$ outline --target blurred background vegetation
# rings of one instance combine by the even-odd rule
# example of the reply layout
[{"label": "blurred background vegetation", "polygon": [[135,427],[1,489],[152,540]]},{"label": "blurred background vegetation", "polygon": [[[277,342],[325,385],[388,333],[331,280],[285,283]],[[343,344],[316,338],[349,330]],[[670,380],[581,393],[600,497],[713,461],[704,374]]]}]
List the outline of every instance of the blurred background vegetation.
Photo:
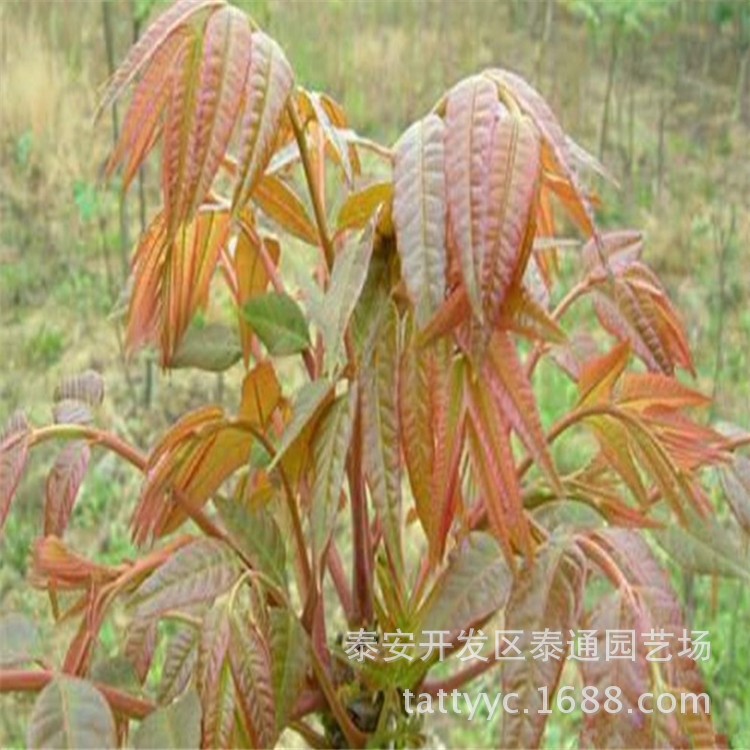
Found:
[{"label": "blurred background vegetation", "polygon": [[[698,366],[698,388],[716,396],[710,419],[750,427],[750,10],[749,0],[560,0],[471,2],[467,0],[244,0],[239,3],[283,45],[302,85],[327,91],[344,104],[354,129],[387,143],[432,105],[446,86],[485,66],[504,66],[522,73],[548,98],[571,136],[603,160],[621,187],[603,187],[602,223],[644,229],[647,240],[646,260],[658,271],[684,316]],[[21,405],[37,423],[49,420],[50,395],[61,375],[93,368],[104,373],[109,391],[103,418],[112,428],[144,447],[184,410],[212,399],[235,407],[234,377],[160,373],[146,353],[125,362],[117,310],[132,244],[160,200],[157,169],[147,169],[124,202],[115,183],[103,186],[99,176],[120,121],[107,115],[96,128],[91,121],[97,90],[159,4],[151,0],[3,0],[0,11],[0,425]],[[714,655],[706,668],[716,722],[735,747],[750,747],[750,595],[736,582],[720,582],[674,570],[695,628],[710,630]],[[106,457],[96,455],[71,523],[72,545],[117,562],[132,552],[126,527],[138,488],[136,477]],[[46,461],[37,456],[0,541],[0,605],[3,611],[22,610],[49,624],[46,599],[22,587],[31,540],[40,532]],[[436,720],[431,729],[437,745],[493,746],[493,733],[481,725]],[[0,707],[0,746],[22,743],[24,699],[3,697]],[[547,416],[559,412],[563,383],[552,371],[541,370],[540,394]],[[555,719],[546,737],[548,747],[576,747],[576,716]],[[117,651],[116,620],[105,629],[102,651]],[[51,651],[64,641],[46,625]],[[718,487],[714,487],[719,515],[725,512]]]}]

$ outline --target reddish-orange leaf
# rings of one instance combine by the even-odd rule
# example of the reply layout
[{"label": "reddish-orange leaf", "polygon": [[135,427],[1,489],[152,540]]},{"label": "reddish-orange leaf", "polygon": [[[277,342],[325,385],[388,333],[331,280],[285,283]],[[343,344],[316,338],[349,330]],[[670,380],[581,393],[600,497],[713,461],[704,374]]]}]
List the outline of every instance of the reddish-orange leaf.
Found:
[{"label": "reddish-orange leaf", "polygon": [[570,184],[574,191],[570,201],[565,202],[573,217],[580,221],[582,229],[589,235],[597,235],[596,223],[594,215],[585,193],[581,188],[568,141],[562,128],[548,104],[538,92],[521,77],[509,71],[500,69],[491,69],[486,72],[498,85],[512,96],[524,112],[531,117],[552,153],[557,164],[557,168]]},{"label": "reddish-orange leaf", "polygon": [[317,229],[310,219],[306,209],[301,199],[289,184],[274,175],[266,175],[257,182],[253,192],[253,201],[272,219],[286,231],[313,246],[317,246],[320,241]]},{"label": "reddish-orange leaf", "polygon": [[123,177],[123,186],[127,188],[141,165],[155,144],[161,131],[163,117],[177,70],[176,61],[180,59],[182,48],[189,40],[193,32],[187,29],[182,29],[170,36],[155,54],[135,90],[124,120],[119,140],[108,161],[105,173],[109,177],[120,163],[127,159]]},{"label": "reddish-orange leaf", "polygon": [[0,439],[0,530],[2,530],[28,458],[28,441],[30,433],[30,426],[24,414],[19,411],[11,416]]},{"label": "reddish-orange leaf", "polygon": [[191,217],[201,204],[210,188],[232,135],[243,99],[242,93],[246,83],[251,55],[251,29],[246,15],[239,10],[230,6],[221,9],[212,14],[206,25],[203,42],[203,57],[199,73],[198,95],[195,104],[195,115],[189,140],[191,150],[185,181],[181,188],[186,198],[186,218]]},{"label": "reddish-orange leaf", "polygon": [[482,294],[483,313],[491,325],[495,325],[501,313],[501,307],[513,280],[523,275],[533,234],[529,232],[529,222],[533,219],[540,172],[540,144],[538,134],[528,118],[511,113],[502,112],[494,121],[489,144],[487,190],[483,230],[484,241],[480,245],[481,249],[477,271]]},{"label": "reddish-orange leaf", "polygon": [[47,536],[37,540],[34,544],[31,575],[34,585],[44,588],[48,587],[67,590],[88,589],[93,585],[107,582],[117,578],[120,572],[115,568],[94,563],[72,551],[57,536]]},{"label": "reddish-orange leaf", "polygon": [[260,31],[252,35],[252,44],[250,66],[245,93],[245,107],[240,127],[242,142],[240,150],[239,171],[233,198],[233,204],[235,211],[245,205],[263,172],[272,154],[284,109],[293,86],[293,76],[291,68],[283,52],[276,42]]},{"label": "reddish-orange leaf", "polygon": [[498,412],[487,389],[477,382],[471,384],[467,391],[469,450],[475,475],[481,491],[481,495],[492,530],[502,545],[511,567],[515,567],[514,550],[530,556],[532,552],[532,543],[528,523],[523,506],[510,439],[510,427],[502,412]]},{"label": "reddish-orange leaf", "polygon": [[445,165],[449,215],[449,222],[458,253],[460,268],[471,306],[478,319],[483,321],[483,313],[480,283],[480,271],[485,253],[483,228],[487,209],[489,172],[488,167],[489,150],[495,121],[503,111],[498,101],[496,86],[485,77],[474,76],[461,82],[449,92],[446,106]]},{"label": "reddish-orange leaf", "polygon": [[558,476],[550,455],[532,387],[519,358],[515,342],[507,333],[497,332],[490,343],[488,360],[484,370],[486,384],[494,399],[495,410],[503,413],[506,421],[510,424],[534,459],[545,474],[554,490],[561,494],[562,492]]},{"label": "reddish-orange leaf", "polygon": [[166,256],[161,291],[163,296],[160,337],[163,363],[167,364],[175,352],[196,311],[207,306],[210,284],[221,251],[227,241],[229,229],[229,216],[228,212],[200,211],[191,223],[181,228]]},{"label": "reddish-orange leaf", "polygon": [[242,399],[239,414],[239,418],[250,422],[265,429],[272,413],[280,401],[281,395],[281,389],[272,362],[266,361],[260,363],[244,377],[242,389]]},{"label": "reddish-orange leaf", "polygon": [[622,374],[630,358],[630,348],[627,341],[619,344],[606,355],[590,360],[582,366],[578,386],[580,394],[579,405],[586,406],[609,401],[615,384]]},{"label": "reddish-orange leaf", "polygon": [[710,398],[684,385],[675,378],[656,373],[626,373],[622,379],[617,398],[619,405],[639,411],[648,411],[652,406],[659,409],[676,410],[691,406],[696,407],[707,406],[710,402]]},{"label": "reddish-orange leaf", "polygon": [[69,521],[78,492],[88,467],[90,456],[90,451],[87,441],[72,441],[63,448],[47,478],[46,487],[46,497],[44,519],[44,532],[46,536],[52,534],[62,537]]},{"label": "reddish-orange leaf", "polygon": [[147,28],[145,32],[131,49],[123,62],[108,83],[96,113],[96,118],[119,97],[124,90],[157,53],[164,43],[168,41],[171,35],[189,23],[200,13],[225,4],[225,0],[179,0],[172,5]]}]

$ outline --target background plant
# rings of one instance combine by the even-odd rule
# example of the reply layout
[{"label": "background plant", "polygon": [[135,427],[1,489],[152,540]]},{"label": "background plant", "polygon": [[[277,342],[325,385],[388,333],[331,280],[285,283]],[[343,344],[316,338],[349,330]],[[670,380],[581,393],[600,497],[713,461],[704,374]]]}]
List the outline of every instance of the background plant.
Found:
[{"label": "background plant", "polygon": [[[638,537],[577,528],[549,541],[560,518],[540,520],[541,510],[569,496],[594,506],[611,524],[646,526],[665,500],[678,515],[708,509],[692,478],[699,466],[719,460],[731,444],[675,414],[679,408],[699,405],[703,399],[667,377],[676,365],[691,369],[685,338],[660,285],[638,259],[640,244],[636,234],[600,234],[577,176],[579,164],[598,165],[566,140],[548,109],[520,79],[498,70],[462,82],[396,144],[394,177],[353,188],[365,150],[384,151],[352,134],[335,103],[307,92],[294,92],[283,56],[268,38],[248,31],[233,11],[221,9],[174,26],[155,55],[179,54],[164,109],[165,210],[154,221],[136,253],[127,343],[157,342],[164,366],[199,364],[215,371],[243,357],[249,369],[237,420],[207,408],[169,432],[147,459],[92,427],[70,427],[70,413],[62,411],[63,428],[30,431],[16,418],[6,441],[8,503],[26,446],[57,435],[104,442],[148,474],[133,524],[137,540],[163,536],[189,517],[219,544],[187,541],[180,553],[167,546],[138,565],[106,574],[82,560],[75,585],[85,585],[89,613],[66,659],[66,671],[85,675],[110,595],[135,589],[135,613],[148,623],[162,613],[186,623],[202,614],[179,609],[237,585],[203,625],[228,633],[216,678],[196,675],[204,715],[203,738],[230,725],[256,743],[269,715],[234,717],[233,691],[242,705],[246,680],[274,683],[264,665],[242,665],[235,645],[256,637],[278,663],[289,652],[273,650],[276,614],[310,634],[313,675],[301,674],[325,700],[329,742],[343,731],[349,742],[361,740],[363,718],[352,722],[343,710],[423,680],[423,675],[366,674],[339,680],[325,672],[336,640],[322,638],[322,571],[329,568],[350,627],[372,624],[374,610],[382,627],[437,617],[431,606],[455,612],[455,601],[444,601],[445,578],[488,567],[508,583],[520,555],[537,555],[536,574],[563,581],[571,596],[555,613],[562,623],[580,624],[584,567],[610,575],[631,605],[623,617],[662,618],[636,591],[646,582],[619,557]],[[581,402],[550,431],[554,434],[585,423],[601,438],[603,454],[559,477],[534,407],[530,376],[541,355],[556,354],[582,387]],[[621,346],[603,359],[575,356],[580,347],[566,345],[556,322],[577,299],[591,294],[603,323],[629,344],[655,375],[622,375],[630,348]],[[245,536],[256,524],[275,523],[296,535],[297,584],[285,590],[267,569],[233,538],[229,515],[244,503],[262,517],[234,521]],[[223,153],[239,115],[238,90],[248,90],[244,119],[258,90],[236,83],[232,45],[255,43],[270,56],[269,122],[244,124],[236,162]],[[589,240],[584,252],[585,274],[555,307],[548,307],[559,242],[549,204],[554,193]],[[431,564],[422,566],[415,588],[408,588],[401,548],[395,468],[402,452]],[[240,309],[239,340],[226,328],[190,328],[192,313],[203,304],[216,267]],[[355,571],[351,594],[337,569],[334,524],[343,477],[352,518]],[[319,249],[293,283],[276,266],[279,247],[267,230],[274,225]],[[139,611],[138,597],[182,574],[185,561],[197,567],[198,584],[164,609]],[[127,140],[158,134],[134,103],[139,130],[125,128],[122,142],[132,170],[152,144]],[[226,70],[224,96],[201,112],[203,98],[189,89],[216,67]],[[283,365],[290,384],[307,375],[314,381],[295,400],[279,392],[279,357],[302,354],[303,366]],[[50,538],[38,545],[38,574],[53,592],[62,584],[43,563],[68,552]],[[241,475],[232,500],[214,498],[220,518],[207,517],[202,506],[236,468]],[[515,597],[531,596],[534,608],[545,608],[544,587],[529,587],[529,572],[515,574]],[[476,137],[503,168],[484,173],[465,141]],[[541,726],[503,728],[505,744],[538,742]],[[96,379],[72,388],[77,401],[99,401]],[[507,587],[483,592],[492,611],[507,604]],[[491,611],[461,611],[457,628],[483,622]],[[341,203],[335,236],[330,238],[326,204]],[[523,368],[516,351],[519,332],[533,342]],[[678,690],[691,665],[682,665],[664,678]],[[367,415],[383,412],[397,427],[385,437],[377,433],[390,424]],[[619,490],[601,507],[604,478]],[[518,185],[492,184],[498,174],[518,175]],[[109,693],[110,703],[127,716],[123,695]],[[342,188],[330,187],[325,169],[343,176]],[[151,94],[148,69],[134,96]],[[389,733],[400,714],[380,711]],[[70,492],[60,501],[52,487],[50,505],[70,506]],[[46,676],[15,678],[35,688]],[[653,733],[688,732],[684,727],[659,727]],[[216,194],[207,192],[222,159]],[[524,609],[510,592],[509,614]],[[79,467],[87,444],[74,443]],[[505,137],[523,148],[505,154]],[[371,550],[377,544],[384,553],[381,568]],[[625,504],[625,488],[643,507]],[[499,569],[498,542],[509,566]],[[455,550],[441,577],[447,547]],[[303,313],[287,292],[303,297]],[[297,192],[304,173],[308,198]],[[209,121],[211,139],[197,137]],[[193,3],[175,5],[188,16]],[[651,404],[654,388],[666,393]],[[533,685],[530,675],[510,675]]]}]

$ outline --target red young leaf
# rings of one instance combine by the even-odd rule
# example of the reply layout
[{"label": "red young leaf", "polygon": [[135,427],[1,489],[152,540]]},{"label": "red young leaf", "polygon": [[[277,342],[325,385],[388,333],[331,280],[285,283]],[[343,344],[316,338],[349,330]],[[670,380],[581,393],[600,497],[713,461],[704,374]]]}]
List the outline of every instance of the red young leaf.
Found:
[{"label": "red young leaf", "polygon": [[102,403],[104,396],[104,381],[100,373],[93,370],[88,370],[80,374],[66,378],[56,387],[54,397],[55,401],[70,399],[79,401],[91,406],[98,406]]},{"label": "red young leaf", "polygon": [[30,426],[24,414],[19,411],[11,416],[0,439],[0,530],[2,530],[28,458],[28,443],[30,432]]},{"label": "red young leaf", "polygon": [[276,42],[261,32],[255,32],[252,37],[251,58],[245,94],[245,107],[240,127],[242,136],[239,162],[240,166],[233,199],[235,211],[245,205],[262,174],[271,156],[282,115],[293,86],[293,73],[283,52]]},{"label": "red young leaf", "polygon": [[90,449],[87,441],[73,441],[66,445],[58,456],[52,469],[47,478],[46,491],[44,534],[62,537],[69,521],[78,492],[88,467],[90,456]]},{"label": "red young leaf", "polygon": [[480,273],[486,253],[483,231],[488,201],[489,155],[495,123],[503,111],[498,101],[496,87],[486,78],[475,76],[461,82],[449,92],[446,105],[445,166],[450,228],[457,248],[460,269],[472,308],[478,320],[483,320],[480,284]]},{"label": "red young leaf", "polygon": [[150,25],[134,46],[130,50],[127,56],[109,82],[97,110],[96,118],[117,99],[143,68],[176,31],[190,23],[198,14],[225,4],[225,0],[178,0]]}]

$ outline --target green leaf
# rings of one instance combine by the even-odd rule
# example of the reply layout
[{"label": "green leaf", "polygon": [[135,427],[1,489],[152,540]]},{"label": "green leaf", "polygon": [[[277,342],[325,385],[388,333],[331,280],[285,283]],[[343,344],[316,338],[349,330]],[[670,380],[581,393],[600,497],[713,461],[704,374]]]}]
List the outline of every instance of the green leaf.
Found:
[{"label": "green leaf", "polygon": [[346,459],[351,439],[357,400],[357,387],[352,385],[348,393],[340,396],[333,402],[323,417],[315,435],[314,444],[314,457],[315,477],[313,485],[311,513],[311,526],[313,547],[316,559],[320,560],[332,534],[344,480]]},{"label": "green leaf", "polygon": [[107,748],[118,746],[114,719],[108,703],[97,689],[87,681],[68,676],[60,675],[50,682],[37,697],[29,724],[27,735],[28,748],[68,748],[75,750]]},{"label": "green leaf", "polygon": [[750,555],[744,552],[739,538],[734,536],[713,517],[701,517],[691,510],[686,510],[686,527],[674,522],[667,523],[663,529],[655,530],[653,534],[657,541],[682,568],[700,574],[717,575],[742,579],[750,582]]},{"label": "green leaf", "polygon": [[238,577],[241,567],[239,558],[229,546],[215,539],[199,539],[180,549],[149,577],[133,594],[132,603],[135,618],[139,619],[158,616],[169,610],[212,600],[231,587]]},{"label": "green leaf", "polygon": [[335,367],[341,350],[347,326],[364,287],[373,250],[373,232],[367,231],[359,242],[352,246],[347,246],[336,256],[329,287],[322,305],[321,320],[326,348],[326,355],[329,371]]},{"label": "green leaf", "polygon": [[281,460],[288,449],[314,419],[335,385],[327,379],[320,379],[306,384],[299,390],[292,411],[292,418],[283,433],[274,458],[268,468],[269,472],[273,470]]},{"label": "green leaf", "polygon": [[16,667],[34,660],[43,654],[36,625],[32,620],[19,613],[11,612],[0,617],[0,668]]},{"label": "green leaf", "polygon": [[202,327],[191,327],[181,341],[169,364],[171,369],[192,368],[214,372],[222,372],[234,365],[243,356],[236,331],[229,327],[218,323],[210,323]]},{"label": "green leaf", "polygon": [[393,303],[388,300],[385,316],[375,343],[372,362],[363,367],[362,412],[364,465],[372,498],[381,520],[385,543],[397,570],[403,571],[403,554],[401,540],[401,471],[400,440],[397,395],[397,380],[399,349],[398,342],[398,313]]},{"label": "green leaf", "polygon": [[267,575],[283,589],[286,589],[287,580],[286,551],[283,536],[271,512],[265,507],[254,509],[234,499],[217,497],[214,502],[232,540],[254,567]]},{"label": "green leaf", "polygon": [[482,532],[475,532],[470,534],[452,554],[447,567],[435,583],[420,612],[420,627],[424,630],[450,630],[467,629],[483,620],[505,606],[511,590],[512,576],[499,545],[492,535]]},{"label": "green leaf", "polygon": [[750,459],[736,453],[731,464],[720,469],[721,483],[728,502],[738,522],[746,533],[750,533]]},{"label": "green leaf", "polygon": [[363,229],[381,204],[389,200],[393,194],[393,184],[389,182],[376,182],[356,192],[350,194],[342,205],[338,215],[337,224],[337,232],[353,229]]},{"label": "green leaf", "polygon": [[133,737],[133,747],[137,750],[174,748],[176,750],[186,750],[200,747],[201,737],[201,707],[198,695],[194,689],[190,689],[180,698],[169,706],[157,709],[147,717],[138,728]]},{"label": "green leaf", "polygon": [[244,316],[260,339],[272,355],[288,355],[303,351],[311,344],[306,320],[299,306],[290,296],[280,293],[270,292],[250,299],[243,308]]},{"label": "green leaf", "polygon": [[289,722],[292,710],[303,687],[309,663],[308,640],[307,635],[296,616],[285,609],[273,609],[270,614],[270,640],[272,660],[272,673],[276,704],[276,730],[281,731]]}]

